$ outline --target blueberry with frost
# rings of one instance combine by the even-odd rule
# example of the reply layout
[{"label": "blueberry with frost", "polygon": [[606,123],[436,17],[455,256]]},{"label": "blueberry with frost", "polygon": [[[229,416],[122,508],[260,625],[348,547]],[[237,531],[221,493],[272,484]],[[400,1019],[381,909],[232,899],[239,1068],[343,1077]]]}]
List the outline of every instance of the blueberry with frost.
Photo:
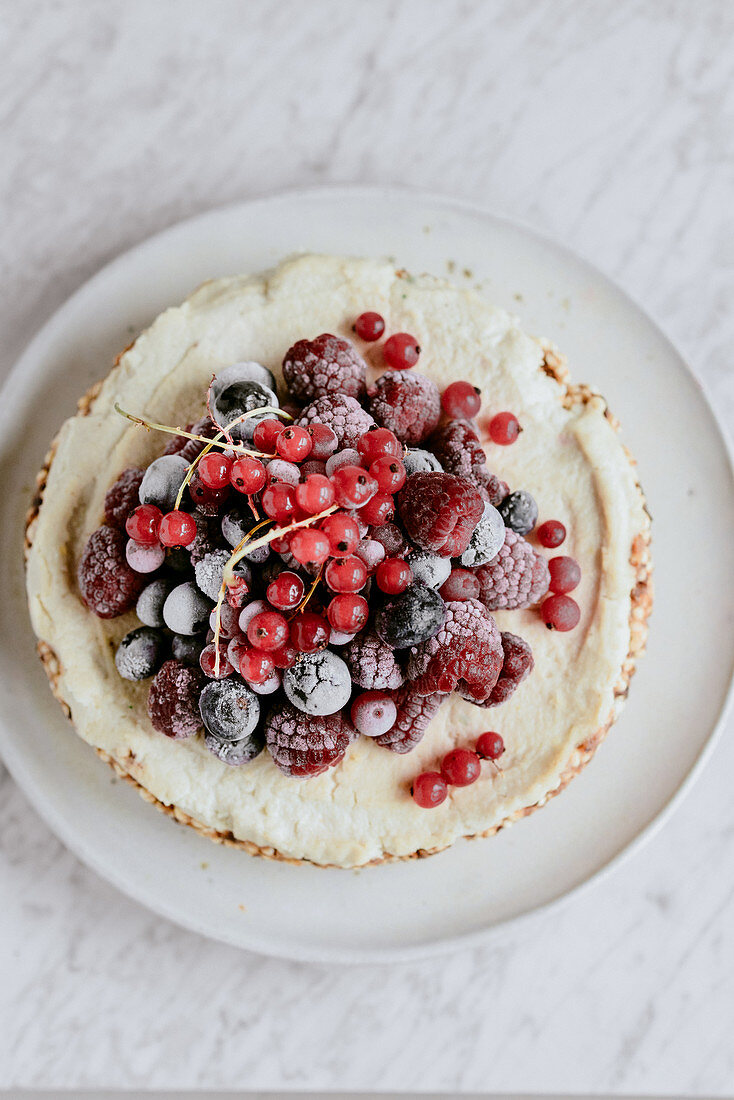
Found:
[{"label": "blueberry with frost", "polygon": [[182,456],[172,455],[162,455],[153,461],[146,470],[140,485],[139,494],[140,503],[156,505],[164,513],[174,510],[177,495],[189,469],[189,464]]},{"label": "blueberry with frost", "polygon": [[118,673],[124,679],[131,681],[140,681],[153,676],[164,660],[167,646],[165,636],[158,631],[147,626],[142,626],[131,631],[121,640],[115,655],[115,662]]},{"label": "blueberry with frost", "polygon": [[163,607],[163,615],[166,626],[176,634],[193,635],[205,630],[208,624],[212,603],[200,591],[194,581],[188,581],[175,587],[168,596]]}]

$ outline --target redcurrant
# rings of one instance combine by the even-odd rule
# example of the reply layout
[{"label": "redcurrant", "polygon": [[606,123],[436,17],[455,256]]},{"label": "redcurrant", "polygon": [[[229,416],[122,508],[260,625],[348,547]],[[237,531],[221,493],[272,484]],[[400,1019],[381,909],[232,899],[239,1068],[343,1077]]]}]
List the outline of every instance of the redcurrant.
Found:
[{"label": "redcurrant", "polygon": [[377,482],[379,491],[383,493],[395,494],[404,485],[406,478],[406,471],[403,462],[398,458],[387,455],[382,455],[370,464],[368,472]]},{"label": "redcurrant", "polygon": [[267,516],[282,524],[292,517],[296,507],[296,495],[294,486],[287,482],[277,482],[269,485],[263,490],[261,500],[262,507]]},{"label": "redcurrant", "polygon": [[286,643],[289,637],[289,625],[284,616],[275,611],[265,611],[254,616],[250,621],[247,627],[247,638],[251,645],[258,649],[269,651],[278,649]]},{"label": "redcurrant", "polygon": [[335,557],[342,557],[352,554],[360,541],[360,529],[355,519],[342,513],[335,513],[325,518],[321,523],[320,528],[329,540],[330,554]]},{"label": "redcurrant", "polygon": [[304,528],[294,531],[289,540],[289,549],[298,562],[304,565],[319,565],[324,562],[329,555],[330,546],[328,537],[321,531],[316,529]]},{"label": "redcurrant", "polygon": [[368,311],[359,315],[356,320],[353,327],[354,331],[358,338],[366,342],[373,342],[379,339],[383,334],[385,330],[385,322],[383,318],[379,313]]},{"label": "redcurrant", "polygon": [[230,472],[230,482],[237,491],[249,495],[256,493],[265,487],[268,477],[264,464],[254,457],[248,456],[240,456],[232,464]]},{"label": "redcurrant", "polygon": [[476,753],[481,757],[492,760],[498,759],[504,752],[505,748],[503,739],[498,732],[488,731],[481,734],[478,739],[476,745]]},{"label": "redcurrant", "polygon": [[455,786],[468,786],[477,780],[481,773],[481,763],[477,753],[464,748],[457,748],[448,752],[441,763],[441,774],[446,782]]},{"label": "redcurrant", "polygon": [[253,442],[256,449],[265,453],[270,454],[275,453],[276,440],[279,434],[285,429],[285,425],[279,420],[273,418],[269,418],[264,420],[259,421],[255,427],[253,435]]},{"label": "redcurrant", "polygon": [[438,772],[425,772],[415,778],[412,788],[412,796],[417,805],[423,808],[433,808],[444,802],[448,794],[448,790],[446,782]]},{"label": "redcurrant", "polygon": [[271,655],[262,649],[247,648],[241,653],[239,670],[242,677],[250,683],[258,685],[263,684],[271,675],[275,666]]},{"label": "redcurrant", "polygon": [[558,556],[549,560],[550,583],[549,587],[551,592],[558,594],[565,594],[575,589],[581,580],[581,570],[576,560],[568,556]]},{"label": "redcurrant", "polygon": [[158,530],[158,538],[165,547],[185,547],[190,545],[195,539],[197,532],[196,520],[188,513],[178,510],[174,510],[162,516]]},{"label": "redcurrant", "polygon": [[330,631],[328,621],[321,615],[310,612],[305,612],[295,617],[290,626],[291,643],[299,652],[312,652],[322,648],[328,643]]},{"label": "redcurrant", "polygon": [[329,622],[333,628],[346,634],[353,634],[360,630],[367,622],[369,610],[369,606],[365,598],[355,594],[345,593],[334,596],[327,609],[327,615]]},{"label": "redcurrant", "polygon": [[360,516],[366,524],[379,526],[391,521],[395,515],[395,503],[392,495],[387,493],[377,493],[360,508]]},{"label": "redcurrant", "polygon": [[290,462],[299,463],[308,457],[312,449],[312,439],[306,429],[298,426],[289,426],[278,434],[275,441],[276,451],[281,457]]},{"label": "redcurrant", "polygon": [[197,471],[200,479],[207,488],[217,490],[222,489],[229,484],[232,465],[232,460],[220,452],[211,451],[202,457],[197,466]]},{"label": "redcurrant", "polygon": [[563,632],[572,630],[578,623],[580,619],[580,608],[572,597],[562,594],[555,594],[546,598],[540,608],[541,617],[548,628]]},{"label": "redcurrant", "polygon": [[362,467],[346,465],[336,470],[332,476],[337,503],[346,507],[362,507],[378,490],[377,482]]},{"label": "redcurrant", "polygon": [[287,570],[282,572],[268,585],[266,593],[269,603],[279,610],[293,610],[300,602],[304,594],[305,587],[302,578],[293,572]]},{"label": "redcurrant", "polygon": [[137,507],[128,517],[125,524],[127,534],[136,542],[146,545],[151,545],[159,542],[159,529],[162,517],[162,511],[152,504],[144,504]]},{"label": "redcurrant", "polygon": [[398,333],[389,337],[385,343],[383,349],[384,358],[390,367],[397,370],[408,369],[412,367],[417,363],[421,349],[415,338],[407,333]]},{"label": "redcurrant", "polygon": [[515,415],[510,412],[502,412],[495,415],[490,421],[488,427],[490,438],[495,444],[506,446],[515,442],[522,429]]},{"label": "redcurrant", "polygon": [[207,677],[214,679],[222,679],[228,677],[234,671],[234,667],[228,658],[228,654],[227,647],[220,644],[219,651],[219,674],[216,673],[216,646],[212,643],[204,647],[200,655],[199,661],[201,669]]},{"label": "redcurrant", "polygon": [[454,381],[444,391],[441,398],[441,404],[444,412],[451,418],[468,419],[475,417],[481,407],[481,391],[476,387],[465,381]]},{"label": "redcurrant", "polygon": [[327,425],[318,422],[309,425],[306,429],[312,441],[312,449],[309,458],[319,460],[326,460],[337,450],[338,444],[338,439],[335,432]]},{"label": "redcurrant", "polygon": [[358,591],[366,584],[368,573],[365,563],[358,556],[348,556],[340,558],[332,558],[327,565],[325,572],[325,580],[330,589],[337,593],[349,593]]},{"label": "redcurrant", "polygon": [[548,520],[539,526],[536,533],[539,541],[541,545],[547,548],[556,548],[562,544],[566,536],[566,528],[559,520]]},{"label": "redcurrant", "polygon": [[377,567],[375,578],[378,586],[384,593],[393,595],[399,594],[406,590],[413,578],[412,569],[407,562],[399,558],[385,558]]},{"label": "redcurrant", "polygon": [[316,514],[330,507],[334,500],[335,492],[333,484],[329,478],[321,474],[310,474],[305,481],[296,487],[296,498],[299,506],[306,514]]}]

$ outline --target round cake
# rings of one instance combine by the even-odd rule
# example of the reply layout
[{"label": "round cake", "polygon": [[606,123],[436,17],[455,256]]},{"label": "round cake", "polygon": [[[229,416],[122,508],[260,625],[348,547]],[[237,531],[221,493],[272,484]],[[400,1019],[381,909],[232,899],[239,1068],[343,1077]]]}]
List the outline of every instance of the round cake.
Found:
[{"label": "round cake", "polygon": [[560,355],[474,291],[377,261],[311,255],[288,260],[269,273],[209,281],[178,307],[167,310],[137,339],[61,428],[42,471],[27,525],[27,586],[32,621],[51,686],[80,736],[159,807],[213,839],[268,857],[346,867],[432,854],[467,836],[488,835],[546,803],[587,763],[619,712],[644,643],[651,604],[650,523],[634,466],[602,397],[571,383]]}]

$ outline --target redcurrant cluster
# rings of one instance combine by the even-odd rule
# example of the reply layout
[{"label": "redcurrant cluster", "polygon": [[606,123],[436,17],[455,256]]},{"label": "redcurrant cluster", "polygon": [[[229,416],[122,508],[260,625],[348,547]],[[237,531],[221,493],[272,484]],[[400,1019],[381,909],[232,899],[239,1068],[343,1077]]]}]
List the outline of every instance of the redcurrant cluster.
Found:
[{"label": "redcurrant cluster", "polygon": [[443,803],[447,797],[449,785],[463,787],[473,784],[481,775],[481,758],[495,762],[505,751],[504,741],[498,732],[488,731],[481,734],[476,743],[474,750],[459,747],[448,752],[441,761],[440,771],[424,772],[417,776],[413,783],[412,796],[417,805],[423,808],[433,808]]}]

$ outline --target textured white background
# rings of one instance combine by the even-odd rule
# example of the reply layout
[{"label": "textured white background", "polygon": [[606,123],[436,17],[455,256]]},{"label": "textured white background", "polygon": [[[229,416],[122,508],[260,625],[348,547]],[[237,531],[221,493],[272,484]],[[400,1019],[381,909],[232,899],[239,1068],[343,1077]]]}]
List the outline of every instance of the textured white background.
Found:
[{"label": "textured white background", "polygon": [[[24,3],[0,2],[0,318],[2,374],[51,312],[100,265],[149,233],[205,208],[288,186],[343,181],[413,184],[473,200],[528,222],[566,242],[615,277],[657,317],[689,358],[730,426],[734,420],[734,312],[732,196],[734,192],[734,9],[728,1],[569,0],[486,2],[279,0],[184,2]],[[23,1086],[343,1088],[734,1093],[734,859],[734,743],[726,736],[700,781],[659,836],[609,879],[556,914],[488,949],[415,965],[351,970],[290,964],[249,956],[181,931],[119,895],[65,852],[0,768],[0,1084]]]}]

